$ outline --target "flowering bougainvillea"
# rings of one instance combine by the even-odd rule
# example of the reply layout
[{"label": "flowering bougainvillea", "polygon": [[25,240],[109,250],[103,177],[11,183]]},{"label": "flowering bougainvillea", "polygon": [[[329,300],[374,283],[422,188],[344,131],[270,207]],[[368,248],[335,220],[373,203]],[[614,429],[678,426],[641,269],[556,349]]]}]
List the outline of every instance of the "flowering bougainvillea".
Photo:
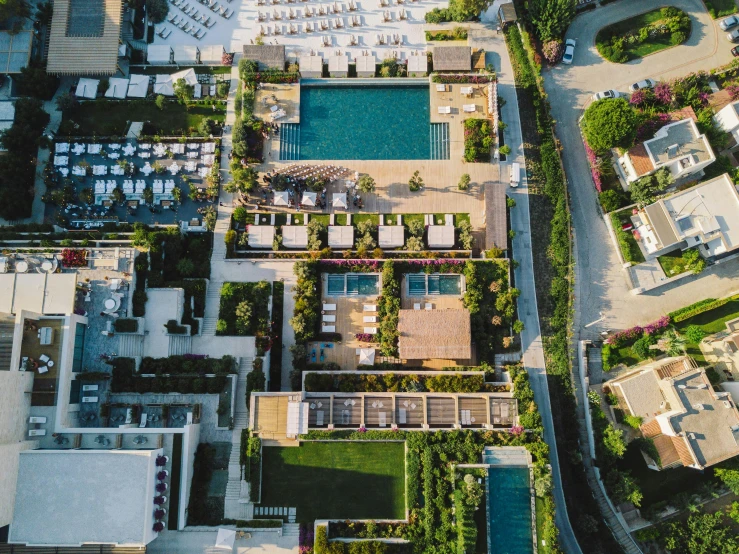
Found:
[{"label": "flowering bougainvillea", "polygon": [[597,155],[588,144],[587,141],[584,141],[585,148],[587,157],[591,171],[591,175],[593,179],[595,187],[598,192],[602,192],[602,182],[600,170],[600,160]]},{"label": "flowering bougainvillea", "polygon": [[562,43],[560,40],[550,40],[543,44],[542,50],[545,58],[551,65],[559,61],[561,57],[563,52]]},{"label": "flowering bougainvillea", "polygon": [[638,106],[642,105],[646,100],[646,94],[644,90],[636,90],[631,96],[629,100],[630,104]]},{"label": "flowering bougainvillea", "polygon": [[670,324],[670,319],[668,316],[664,316],[659,319],[645,326],[636,326],[616,333],[610,336],[605,342],[614,347],[619,347],[628,341],[635,340],[645,335],[652,335],[666,328]]},{"label": "flowering bougainvillea", "polygon": [[87,251],[83,249],[64,249],[61,254],[62,256],[62,263],[66,268],[83,267],[87,265],[86,254],[87,256]]},{"label": "flowering bougainvillea", "polygon": [[658,83],[654,89],[654,93],[655,99],[659,102],[663,104],[668,104],[672,102],[673,97],[673,93],[670,85],[666,83]]},{"label": "flowering bougainvillea", "polygon": [[736,100],[739,99],[739,85],[731,85],[727,87],[726,87],[725,91],[726,90],[730,96],[732,100]]}]

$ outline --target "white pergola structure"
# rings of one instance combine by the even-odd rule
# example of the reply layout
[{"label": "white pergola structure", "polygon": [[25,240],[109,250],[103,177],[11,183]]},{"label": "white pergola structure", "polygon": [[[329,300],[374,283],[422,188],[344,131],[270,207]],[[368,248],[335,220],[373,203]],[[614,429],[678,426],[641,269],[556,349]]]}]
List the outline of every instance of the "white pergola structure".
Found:
[{"label": "white pergola structure", "polygon": [[109,85],[108,89],[105,93],[105,97],[110,98],[124,99],[126,96],[129,84],[129,80],[120,78],[109,78]]},{"label": "white pergola structure", "polygon": [[351,248],[354,243],[354,227],[350,225],[342,226],[332,225],[328,227],[328,243],[330,247],[337,248]]},{"label": "white pergola structure", "polygon": [[304,55],[299,58],[299,64],[301,77],[306,78],[321,78],[323,71],[323,58],[320,56]]},{"label": "white pergola structure", "polygon": [[259,249],[272,248],[275,232],[275,227],[271,225],[250,225],[248,228],[248,243],[251,248]]},{"label": "white pergola structure", "polygon": [[154,65],[169,65],[172,60],[172,48],[168,45],[161,45],[149,44],[147,47],[147,63]]},{"label": "white pergola structure", "polygon": [[96,98],[99,80],[85,78],[81,78],[78,83],[75,94],[78,98],[94,99]]},{"label": "white pergola structure", "polygon": [[136,74],[133,74],[129,76],[128,97],[144,98],[147,94],[150,80],[148,76]]},{"label": "white pergola structure", "polygon": [[378,227],[378,243],[380,248],[394,248],[403,246],[404,242],[404,227],[401,225],[382,225]]},{"label": "white pergola structure", "polygon": [[283,247],[294,249],[305,249],[308,245],[308,238],[307,227],[303,225],[284,225],[282,227]]},{"label": "white pergola structure", "polygon": [[455,230],[454,226],[448,225],[430,225],[428,228],[428,246],[431,248],[453,248],[455,244]]},{"label": "white pergola structure", "polygon": [[193,65],[197,63],[198,57],[198,50],[197,46],[191,45],[178,44],[173,47],[173,56],[175,64],[184,65]]},{"label": "white pergola structure", "polygon": [[289,195],[287,191],[275,191],[274,194],[273,204],[276,206],[289,206]]},{"label": "white pergola structure", "polygon": [[347,203],[347,195],[344,191],[344,193],[333,193],[332,204],[333,208],[338,208],[347,209],[348,204]]}]

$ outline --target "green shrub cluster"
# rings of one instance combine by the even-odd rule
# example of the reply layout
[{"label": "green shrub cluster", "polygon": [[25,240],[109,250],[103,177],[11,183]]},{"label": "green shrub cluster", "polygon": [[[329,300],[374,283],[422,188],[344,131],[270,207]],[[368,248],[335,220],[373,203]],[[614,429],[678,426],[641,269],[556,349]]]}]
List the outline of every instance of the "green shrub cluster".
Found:
[{"label": "green shrub cluster", "polygon": [[621,252],[625,262],[629,262],[633,264],[637,264],[644,261],[644,257],[635,240],[629,231],[622,230],[622,222],[619,213],[611,213],[610,216],[612,227],[616,236],[619,246]]},{"label": "green shrub cluster", "polygon": [[182,235],[177,227],[168,228],[164,231],[149,231],[140,224],[135,224],[132,239],[133,245],[147,250],[150,261],[150,267],[147,284],[149,288],[168,287],[173,280],[179,282],[184,279],[195,278],[210,278],[210,257],[212,236],[208,233],[204,236]]},{"label": "green shrub cluster", "polygon": [[293,316],[289,322],[295,333],[296,343],[304,343],[313,338],[317,334],[320,317],[320,276],[317,260],[298,261],[294,266],[293,272],[297,277],[297,282],[293,290],[295,303]]},{"label": "green shrub cluster", "polygon": [[260,493],[261,477],[261,438],[252,435],[249,429],[242,430],[241,439],[240,463],[242,467],[243,475],[243,479],[250,483],[250,500],[253,502],[258,502]]},{"label": "green shrub cluster", "polygon": [[378,541],[338,542],[329,542],[327,531],[325,526],[321,526],[316,529],[313,550],[314,554],[409,554],[412,552],[410,545],[402,543],[387,543]]},{"label": "green shrub cluster", "polygon": [[108,363],[113,364],[111,379],[111,391],[116,393],[129,392],[135,392],[140,394],[177,392],[183,394],[220,394],[225,388],[227,383],[226,376],[222,372],[214,377],[205,377],[202,373],[187,373],[180,371],[168,374],[157,374],[153,377],[142,377],[134,372],[135,364],[134,360],[130,358],[117,358]]},{"label": "green shrub cluster", "polygon": [[723,7],[723,9],[716,9],[713,4],[714,3],[707,0],[705,0],[704,3],[709,13],[713,19],[717,19],[736,13],[738,9],[734,2],[729,2],[729,3],[718,1],[719,5]]},{"label": "green shrub cluster", "polygon": [[490,121],[486,119],[476,119],[472,118],[464,121],[464,160],[469,163],[485,163],[490,161],[490,150],[494,143],[495,139]]},{"label": "green shrub cluster", "polygon": [[254,336],[259,337],[270,335],[270,325],[269,300],[271,293],[271,287],[269,282],[261,281],[256,283],[250,282],[239,283],[231,282],[225,282],[221,290],[219,316],[216,335]]},{"label": "green shrub cluster", "polygon": [[378,312],[380,323],[376,339],[380,344],[380,350],[383,356],[394,357],[398,352],[397,348],[399,333],[397,329],[399,320],[400,302],[400,288],[398,267],[390,260],[386,260],[383,264],[382,271],[382,290],[378,302]]},{"label": "green shrub cluster", "polygon": [[718,299],[708,298],[669,313],[669,317],[672,322],[677,323],[683,321],[700,314],[720,307],[732,301],[739,299],[739,295]]},{"label": "green shrub cluster", "polygon": [[202,375],[206,374],[227,375],[236,371],[235,364],[235,358],[229,355],[224,356],[221,358],[212,358],[196,355],[177,355],[164,358],[159,358],[143,357],[139,372],[143,374],[154,374],[158,375],[167,374],[197,374]]},{"label": "green shrub cluster", "polygon": [[[466,40],[468,37],[468,32],[466,28],[462,27],[454,27],[451,32],[443,30],[441,31],[426,31],[426,41],[449,41]],[[425,15],[428,16],[433,12],[429,12]]]},{"label": "green shrub cluster", "polygon": [[258,361],[262,362],[262,358],[256,358],[253,370],[247,374],[246,385],[246,400],[247,406],[250,406],[250,398],[252,392],[265,392],[266,377],[262,368],[262,363],[256,364]]},{"label": "green shrub cluster", "polygon": [[274,281],[272,285],[272,321],[271,325],[272,329],[272,354],[270,357],[270,391],[281,391],[282,361],[282,345],[284,294],[284,283],[281,281]]},{"label": "green shrub cluster", "polygon": [[484,375],[463,375],[444,373],[437,375],[400,375],[389,373],[380,375],[357,373],[350,373],[330,374],[306,373],[305,380],[305,391],[310,392],[432,392],[455,393],[472,393],[485,392]]},{"label": "green shrub cluster", "polygon": [[138,330],[138,320],[129,318],[119,318],[114,321],[114,328],[116,332],[121,333],[136,333]]},{"label": "green shrub cluster", "polygon": [[215,526],[221,524],[223,517],[223,508],[221,503],[220,511],[213,510],[213,505],[209,500],[209,489],[214,470],[219,469],[216,465],[216,450],[213,445],[206,443],[200,443],[197,448],[195,455],[192,480],[188,505],[187,525],[204,525]]}]

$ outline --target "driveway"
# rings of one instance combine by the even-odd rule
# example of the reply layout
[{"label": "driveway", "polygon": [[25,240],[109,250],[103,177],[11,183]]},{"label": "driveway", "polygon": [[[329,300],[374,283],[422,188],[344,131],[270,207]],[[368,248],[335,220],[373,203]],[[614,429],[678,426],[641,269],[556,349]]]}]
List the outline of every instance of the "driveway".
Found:
[{"label": "driveway", "polygon": [[725,296],[739,288],[739,284],[733,279],[739,269],[739,261],[735,260],[710,268],[698,277],[691,277],[640,296],[633,296],[600,212],[577,122],[593,93],[605,89],[627,90],[628,85],[644,78],[669,79],[693,72],[715,68],[731,61],[730,45],[711,18],[700,0],[672,0],[668,3],[685,11],[692,19],[693,29],[690,39],[684,44],[626,64],[613,64],[604,60],[596,53],[595,42],[597,31],[605,25],[647,11],[645,3],[638,0],[622,0],[578,16],[568,30],[566,38],[576,38],[578,42],[573,65],[560,65],[542,72],[556,124],[556,133],[564,148],[563,162],[569,183],[576,257],[576,274],[575,339],[594,339],[605,329],[621,329],[653,320],[670,311],[704,298]]}]

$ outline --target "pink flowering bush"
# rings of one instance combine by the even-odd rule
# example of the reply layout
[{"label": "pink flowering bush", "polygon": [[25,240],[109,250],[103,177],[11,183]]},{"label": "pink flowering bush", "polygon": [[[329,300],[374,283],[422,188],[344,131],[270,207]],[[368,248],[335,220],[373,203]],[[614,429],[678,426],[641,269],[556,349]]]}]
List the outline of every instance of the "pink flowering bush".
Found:
[{"label": "pink flowering bush", "polygon": [[551,40],[544,43],[542,49],[545,59],[551,64],[555,64],[560,60],[563,53],[562,42],[559,40]]},{"label": "pink flowering bush", "polygon": [[359,342],[368,342],[366,343],[376,342],[376,337],[374,334],[364,333],[359,333],[361,334],[356,334],[355,337]]},{"label": "pink flowering bush", "polygon": [[515,436],[519,436],[524,433],[524,427],[523,427],[519,425],[515,425],[510,428],[509,433]]},{"label": "pink flowering bush", "polygon": [[221,60],[222,65],[227,66],[231,66],[233,62],[234,57],[234,53],[224,52],[222,55],[222,62]]},{"label": "pink flowering bush", "polygon": [[617,348],[622,346],[629,342],[635,341],[643,336],[650,336],[666,328],[670,323],[670,317],[664,316],[659,319],[643,327],[638,325],[633,327],[616,333],[607,338],[605,342],[613,347]]},{"label": "pink flowering bush", "polygon": [[591,171],[591,175],[596,189],[598,192],[602,192],[602,178],[600,170],[600,166],[601,160],[588,144],[587,141],[584,141],[585,150]]},{"label": "pink flowering bush", "polygon": [[299,533],[299,554],[313,554],[314,538],[314,529],[313,525],[304,524],[300,524]]},{"label": "pink flowering bush", "polygon": [[642,142],[653,137],[658,130],[671,121],[670,115],[666,113],[661,113],[645,122],[637,128],[637,142]]},{"label": "pink flowering bush", "polygon": [[666,83],[658,83],[654,89],[654,93],[655,99],[659,102],[663,104],[671,104],[673,97],[673,93],[670,85]]},{"label": "pink flowering bush", "polygon": [[732,100],[736,100],[739,99],[739,85],[731,85],[725,88],[725,89],[729,94]]},{"label": "pink flowering bush", "polygon": [[646,100],[646,92],[643,90],[636,90],[631,96],[629,101],[631,105],[639,106],[643,104]]},{"label": "pink flowering bush", "polygon": [[68,268],[77,267],[83,267],[87,265],[86,255],[87,251],[83,249],[70,249],[63,249],[61,254],[63,266]]}]

